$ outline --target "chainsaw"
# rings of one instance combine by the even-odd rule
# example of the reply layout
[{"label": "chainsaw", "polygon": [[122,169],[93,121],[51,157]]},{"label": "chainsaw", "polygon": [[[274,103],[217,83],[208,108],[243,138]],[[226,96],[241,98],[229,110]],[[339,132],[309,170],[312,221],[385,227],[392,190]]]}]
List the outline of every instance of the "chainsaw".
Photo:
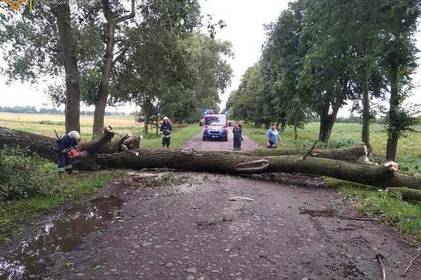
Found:
[{"label": "chainsaw", "polygon": [[75,158],[79,157],[81,152],[79,150],[75,149],[70,149],[67,154],[68,157],[71,158]]}]

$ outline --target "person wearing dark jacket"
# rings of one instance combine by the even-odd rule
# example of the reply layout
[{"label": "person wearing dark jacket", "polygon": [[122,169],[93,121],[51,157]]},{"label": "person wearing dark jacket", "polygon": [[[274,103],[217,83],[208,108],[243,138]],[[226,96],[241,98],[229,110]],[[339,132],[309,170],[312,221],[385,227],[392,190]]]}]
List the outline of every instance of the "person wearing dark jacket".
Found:
[{"label": "person wearing dark jacket", "polygon": [[233,141],[234,151],[238,151],[241,150],[241,144],[243,140],[242,133],[242,129],[241,124],[238,123],[234,126],[233,131]]},{"label": "person wearing dark jacket", "polygon": [[70,162],[69,153],[72,150],[76,148],[80,141],[80,136],[79,132],[75,131],[72,131],[62,136],[57,139],[56,144],[55,151],[56,151],[58,170],[60,172],[64,172],[66,171],[70,173],[72,172],[72,166]]},{"label": "person wearing dark jacket", "polygon": [[161,125],[160,130],[161,135],[162,139],[162,147],[166,147],[169,148],[171,139],[172,129],[172,125],[170,121],[167,117],[164,117],[163,122]]}]

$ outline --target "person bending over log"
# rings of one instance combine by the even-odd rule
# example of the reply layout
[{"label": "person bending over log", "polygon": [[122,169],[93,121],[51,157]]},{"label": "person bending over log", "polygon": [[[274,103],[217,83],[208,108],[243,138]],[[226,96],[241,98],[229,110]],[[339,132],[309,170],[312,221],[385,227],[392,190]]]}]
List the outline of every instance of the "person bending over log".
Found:
[{"label": "person bending over log", "polygon": [[281,140],[278,130],[277,131],[276,126],[273,122],[271,125],[271,126],[267,132],[266,135],[268,139],[267,148],[277,148],[278,142],[282,141]]},{"label": "person bending over log", "polygon": [[81,152],[77,150],[77,148],[80,142],[80,136],[79,132],[75,131],[68,132],[69,133],[57,138],[55,149],[57,160],[58,172],[62,173],[66,172],[73,173],[73,167],[71,163],[71,159],[83,156],[82,155]]}]

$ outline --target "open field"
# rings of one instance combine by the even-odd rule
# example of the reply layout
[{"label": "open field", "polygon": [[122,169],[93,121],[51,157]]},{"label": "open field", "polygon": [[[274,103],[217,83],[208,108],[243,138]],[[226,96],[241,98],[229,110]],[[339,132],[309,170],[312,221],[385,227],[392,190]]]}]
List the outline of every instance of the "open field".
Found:
[{"label": "open field", "polygon": [[[2,126],[14,129],[22,130],[47,136],[54,137],[54,128],[60,134],[64,133],[64,115],[44,114],[26,114],[6,113],[0,112],[0,126]],[[142,126],[134,120],[134,116],[119,116],[113,115],[105,117],[105,124],[110,125],[118,132],[123,133],[125,129],[135,132],[136,130],[139,134]],[[93,116],[85,116],[81,115],[81,135],[86,139],[90,139],[92,135]]]},{"label": "open field", "polygon": [[[55,137],[54,128],[60,135],[64,133],[64,115],[36,114],[26,114],[4,113],[0,112],[0,126],[29,132],[43,135],[51,137]],[[130,132],[135,135],[144,135],[143,146],[151,148],[161,146],[161,138],[155,134],[155,127],[151,126],[149,135],[145,136],[142,124],[135,121],[134,116],[121,116],[114,115],[105,117],[105,125],[111,125],[116,133],[120,135]],[[196,124],[192,125],[184,126],[175,126],[171,147],[178,147],[200,131],[200,127]],[[92,132],[93,116],[81,116],[81,128],[82,140],[90,140],[92,136]]]}]

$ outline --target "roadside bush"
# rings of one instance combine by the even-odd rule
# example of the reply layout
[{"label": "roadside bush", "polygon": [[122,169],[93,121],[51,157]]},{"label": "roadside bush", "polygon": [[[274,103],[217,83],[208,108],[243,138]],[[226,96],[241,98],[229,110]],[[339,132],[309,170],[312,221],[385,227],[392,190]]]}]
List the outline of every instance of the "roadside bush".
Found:
[{"label": "roadside bush", "polygon": [[57,176],[55,169],[54,164],[42,159],[38,156],[34,155],[29,156],[24,151],[17,149],[5,149],[0,151],[0,200],[11,200],[27,198],[31,196],[48,194],[51,190],[50,188],[52,177]]}]

